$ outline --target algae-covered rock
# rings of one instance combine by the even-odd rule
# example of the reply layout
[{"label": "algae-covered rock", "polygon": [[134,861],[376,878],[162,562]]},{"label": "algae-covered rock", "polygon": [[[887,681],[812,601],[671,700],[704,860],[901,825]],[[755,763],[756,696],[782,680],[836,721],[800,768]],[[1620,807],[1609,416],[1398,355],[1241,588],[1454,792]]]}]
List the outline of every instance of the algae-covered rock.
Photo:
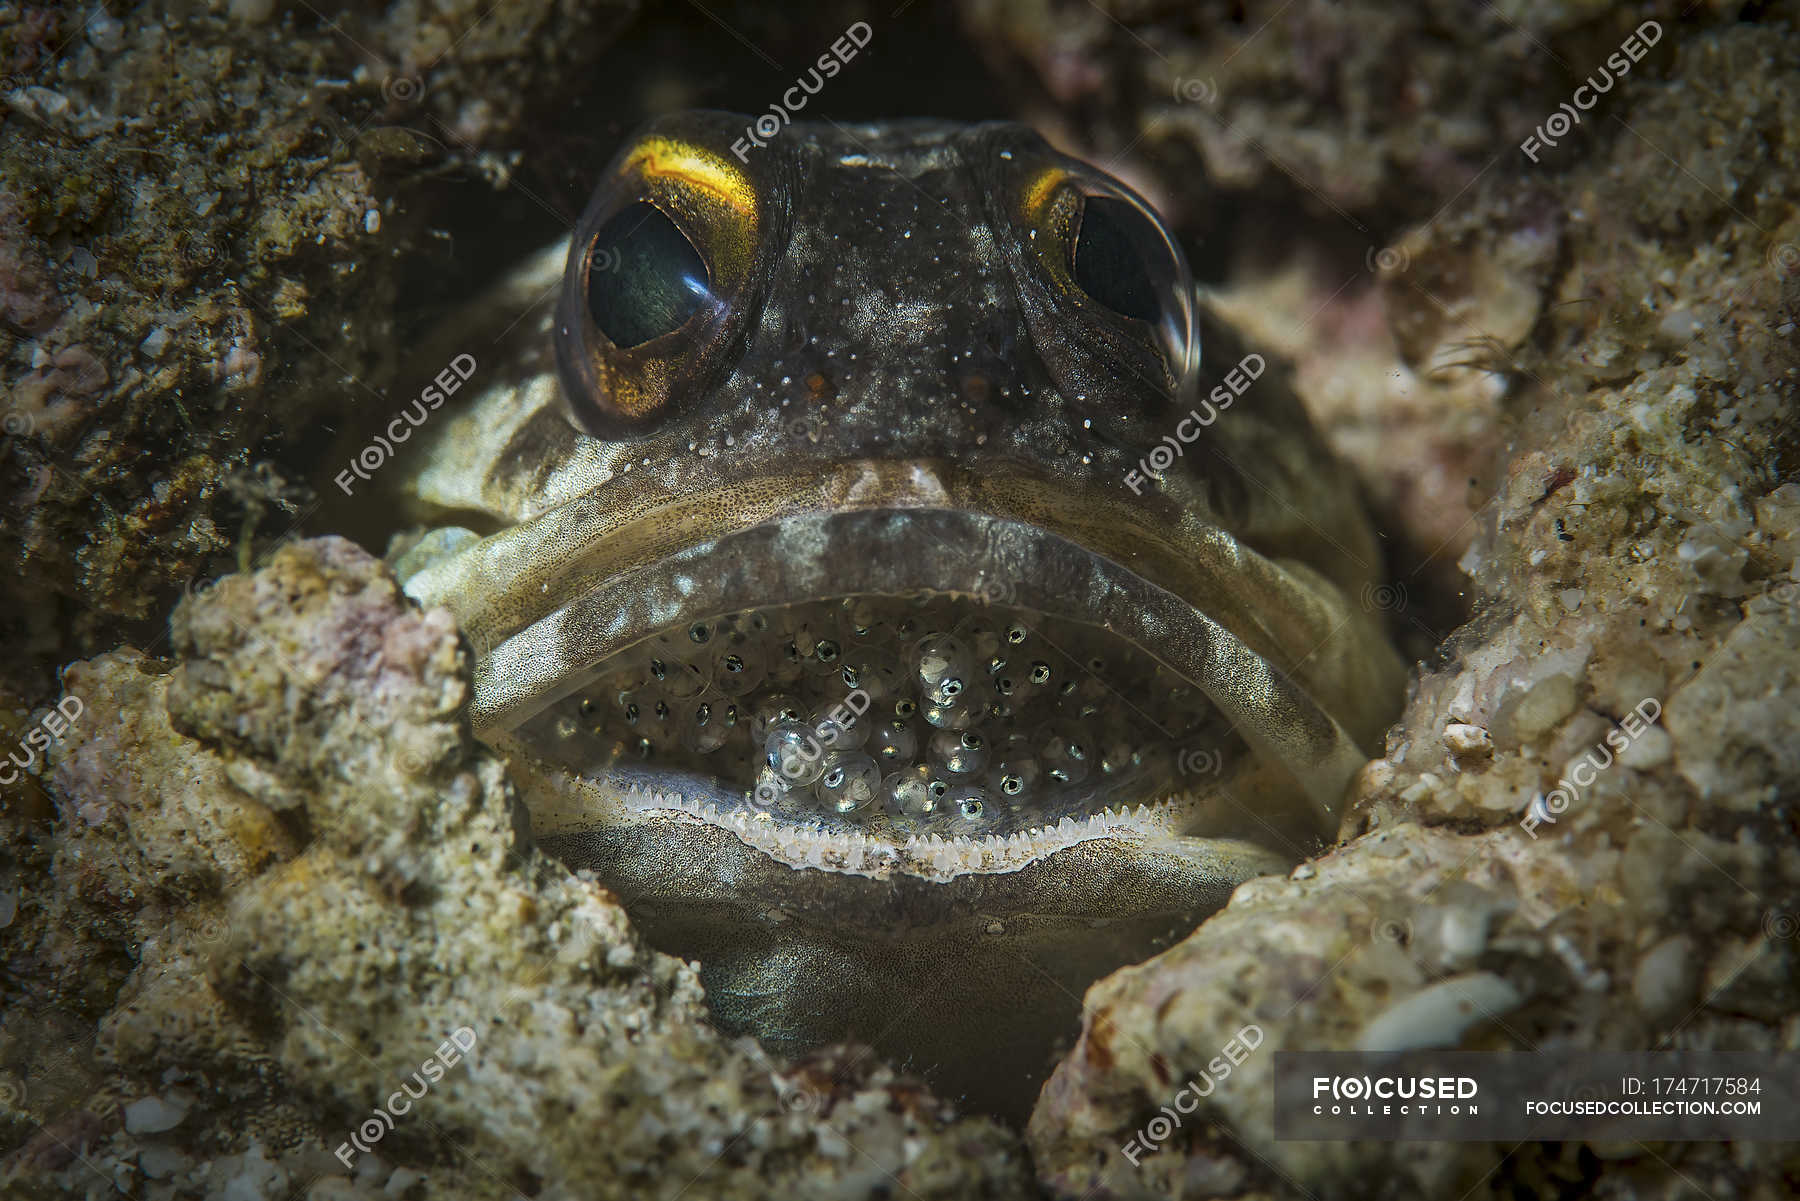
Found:
[{"label": "algae-covered rock", "polygon": [[[1030,90],[1027,98],[1107,152],[1126,147],[1165,162],[1198,162],[1218,189],[1272,194],[1295,185],[1323,209],[1354,221],[1371,215],[1395,228],[1431,216],[1549,116],[1583,77],[1648,20],[1659,27],[1642,35],[1652,51],[1693,9],[1665,3],[1614,5],[1527,2],[1470,9],[1449,2],[1396,5],[1315,0],[1183,4],[1161,1],[1065,6],[1037,0],[981,0],[965,9],[965,23]],[[1607,91],[1641,64],[1610,72]],[[1181,203],[1207,204],[1207,195],[1187,195]],[[1584,147],[1593,129],[1576,131]]]},{"label": "algae-covered rock", "polygon": [[[291,544],[255,575],[232,576],[183,600],[173,623],[179,663],[165,675],[129,652],[69,671],[90,701],[86,716],[59,751],[50,786],[63,809],[58,877],[96,875],[95,884],[6,933],[33,955],[85,967],[117,943],[133,948],[131,973],[91,999],[99,1037],[82,1050],[91,1092],[39,1056],[13,1047],[19,1110],[44,1125],[14,1160],[13,1196],[52,1186],[80,1191],[96,1170],[141,1182],[152,1169],[218,1189],[252,1176],[263,1195],[358,1196],[422,1172],[439,1196],[512,1197],[526,1180],[544,1197],[729,1196],[1026,1196],[1024,1160],[1013,1139],[985,1120],[961,1120],[862,1052],[846,1048],[786,1066],[710,1030],[694,967],[646,949],[614,896],[533,852],[500,761],[470,739],[464,717],[469,655],[446,613],[417,611],[379,562],[342,539]],[[89,1114],[91,1130],[57,1127],[67,1109]],[[129,761],[127,779],[108,778],[100,762]],[[94,925],[100,908],[121,910],[115,927]]]},{"label": "algae-covered rock", "polygon": [[505,176],[502,158],[523,116],[524,81],[552,89],[605,48],[634,5],[545,0],[505,5],[396,3],[385,8],[246,2],[172,5],[148,1],[111,7],[0,5],[0,492],[10,516],[0,527],[0,557],[31,604],[5,605],[3,629],[18,652],[0,675],[9,688],[34,694],[73,641],[97,651],[116,645],[128,621],[163,617],[184,583],[209,576],[264,538],[286,532],[308,511],[313,491],[301,475],[327,446],[326,431],[382,398],[397,355],[396,275],[386,264],[436,245],[420,182],[451,165]]},{"label": "algae-covered rock", "polygon": [[[1421,663],[1407,711],[1355,788],[1341,846],[1282,881],[1256,880],[1183,944],[1090,990],[1082,1038],[1045,1090],[1029,1130],[1038,1171],[1058,1197],[1216,1195],[1214,1180],[1245,1181],[1276,1196],[1552,1196],[1586,1154],[1604,1196],[1680,1196],[1697,1180],[1721,1197],[1776,1198],[1797,1164],[1786,1144],[1611,1146],[1275,1142],[1270,1125],[1272,1051],[1435,1045],[1567,1052],[1669,1046],[1770,1051],[1796,1048],[1795,940],[1800,884],[1790,799],[1796,793],[1794,669],[1794,327],[1800,221],[1779,188],[1719,184],[1766,170],[1793,184],[1791,153],[1748,136],[1698,139],[1695,129],[1770,130],[1800,118],[1792,87],[1759,83],[1800,52],[1791,32],[1740,28],[1692,35],[1673,46],[1669,81],[1640,81],[1629,128],[1616,124],[1552,181],[1549,194],[1570,197],[1559,223],[1561,269],[1481,284],[1479,268],[1540,218],[1512,196],[1514,171],[1472,188],[1465,210],[1408,234],[1382,288],[1395,356],[1445,405],[1469,379],[1430,379],[1445,342],[1491,329],[1480,421],[1510,448],[1493,500],[1432,546],[1459,559],[1479,591],[1476,615]],[[1143,1153],[1149,1123],[1249,1023],[1261,1042],[1174,1132]],[[1512,290],[1531,280],[1537,316],[1513,321]],[[1417,624],[1401,582],[1375,602]],[[1461,306],[1433,265],[1460,257]],[[1698,224],[1669,219],[1676,200],[1708,215]]]}]

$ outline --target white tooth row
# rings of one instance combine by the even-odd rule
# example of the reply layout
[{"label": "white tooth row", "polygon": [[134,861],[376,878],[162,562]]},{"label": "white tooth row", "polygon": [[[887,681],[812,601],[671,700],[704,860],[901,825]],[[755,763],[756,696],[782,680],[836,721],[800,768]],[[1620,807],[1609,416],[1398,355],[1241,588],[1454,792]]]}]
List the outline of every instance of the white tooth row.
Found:
[{"label": "white tooth row", "polygon": [[792,825],[734,807],[722,809],[710,803],[693,803],[678,795],[633,785],[625,795],[626,806],[639,811],[662,810],[680,812],[732,831],[746,842],[794,866],[822,868],[875,877],[903,874],[941,881],[962,875],[1013,871],[1045,855],[1094,839],[1176,832],[1180,805],[1172,802],[1104,810],[1084,818],[1064,817],[1054,824],[1005,835],[959,835],[917,834],[890,841],[858,830],[835,830]]}]

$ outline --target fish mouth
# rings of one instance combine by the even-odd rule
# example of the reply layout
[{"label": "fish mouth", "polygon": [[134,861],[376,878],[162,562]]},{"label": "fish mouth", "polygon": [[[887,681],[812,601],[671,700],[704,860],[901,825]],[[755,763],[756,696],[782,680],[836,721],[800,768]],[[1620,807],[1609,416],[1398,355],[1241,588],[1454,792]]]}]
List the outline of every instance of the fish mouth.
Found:
[{"label": "fish mouth", "polygon": [[460,613],[479,654],[472,714],[478,730],[563,771],[580,794],[534,810],[534,822],[592,821],[597,806],[628,822],[657,811],[729,828],[743,840],[787,860],[860,873],[1005,871],[1084,839],[1165,831],[1281,842],[1296,851],[1333,828],[1339,796],[1366,756],[1308,686],[1354,649],[1321,650],[1306,631],[1337,622],[1339,639],[1355,638],[1315,580],[1296,579],[1215,528],[1175,537],[1138,513],[1126,519],[1060,499],[1056,490],[930,464],[859,463],[762,512],[709,522],[674,503],[601,514],[566,504],[408,581],[407,590],[426,604],[480,577],[506,580],[518,533],[538,555],[561,548],[553,583],[529,572],[488,607]]}]

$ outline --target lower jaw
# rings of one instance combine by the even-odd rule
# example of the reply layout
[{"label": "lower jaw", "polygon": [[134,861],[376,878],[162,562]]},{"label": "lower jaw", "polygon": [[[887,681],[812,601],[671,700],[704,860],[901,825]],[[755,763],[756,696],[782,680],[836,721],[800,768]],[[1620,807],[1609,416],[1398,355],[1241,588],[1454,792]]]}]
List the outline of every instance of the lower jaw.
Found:
[{"label": "lower jaw", "polygon": [[637,820],[538,832],[540,847],[575,870],[588,870],[629,903],[633,923],[658,950],[699,964],[712,1020],[727,1033],[752,1035],[771,1051],[790,1056],[845,1042],[870,1045],[885,1061],[925,1077],[937,1093],[970,1109],[1022,1122],[1053,1061],[1053,1046],[1075,1035],[1083,991],[1102,975],[1156,953],[1185,937],[1250,877],[1286,871],[1293,860],[1249,843],[1128,833],[1069,843],[1001,874],[957,873],[929,876],[809,870],[753,848],[717,825],[653,807],[636,812]]}]

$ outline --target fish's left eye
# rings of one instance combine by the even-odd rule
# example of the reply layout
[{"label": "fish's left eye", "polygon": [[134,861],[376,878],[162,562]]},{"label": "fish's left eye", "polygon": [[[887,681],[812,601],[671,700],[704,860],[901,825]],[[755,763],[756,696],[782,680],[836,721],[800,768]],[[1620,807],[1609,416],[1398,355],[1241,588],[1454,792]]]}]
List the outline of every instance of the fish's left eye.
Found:
[{"label": "fish's left eye", "polygon": [[[1085,405],[1087,398],[1120,397],[1135,388],[1175,401],[1191,393],[1198,378],[1200,355],[1199,298],[1178,242],[1144,199],[1118,179],[1056,151],[1036,135],[1014,126],[977,126],[963,137],[1002,256],[1007,262],[1034,348],[1061,390]],[[1130,422],[1135,408],[1094,399],[1094,420]]]},{"label": "fish's left eye", "polygon": [[1146,259],[1145,248],[1127,204],[1109,197],[1093,196],[1085,199],[1073,251],[1073,273],[1077,282],[1090,296],[1125,316],[1155,323],[1161,312]]},{"label": "fish's left eye", "polygon": [[1069,270],[1074,281],[1089,297],[1122,316],[1150,324],[1176,375],[1185,373],[1191,340],[1187,275],[1182,260],[1161,223],[1132,197],[1092,194],[1083,197],[1071,245]]}]

